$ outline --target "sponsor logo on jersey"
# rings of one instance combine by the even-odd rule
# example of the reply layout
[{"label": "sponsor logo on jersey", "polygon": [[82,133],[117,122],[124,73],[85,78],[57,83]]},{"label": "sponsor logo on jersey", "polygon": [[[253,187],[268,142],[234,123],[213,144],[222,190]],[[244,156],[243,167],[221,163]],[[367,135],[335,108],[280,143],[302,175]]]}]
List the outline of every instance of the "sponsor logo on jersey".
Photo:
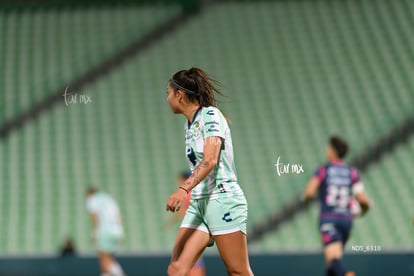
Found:
[{"label": "sponsor logo on jersey", "polygon": [[323,223],[320,227],[320,231],[325,232],[333,231],[335,229],[333,223]]},{"label": "sponsor logo on jersey", "polygon": [[205,123],[206,127],[208,125],[218,125],[220,124],[216,121],[209,121],[211,122],[207,122]]},{"label": "sponsor logo on jersey", "polygon": [[226,222],[231,222],[232,220],[232,218],[230,218],[230,212],[226,212],[228,213],[225,213],[222,219],[223,220]]},{"label": "sponsor logo on jersey", "polygon": [[208,127],[207,132],[219,132],[219,129],[215,128],[220,125],[218,124],[220,123],[213,121],[211,122],[209,122],[205,123],[205,126]]},{"label": "sponsor logo on jersey", "polygon": [[225,189],[223,184],[222,183],[217,186],[219,190],[221,193],[225,193],[226,191],[226,189]]},{"label": "sponsor logo on jersey", "polygon": [[212,115],[210,116],[214,115],[214,111],[213,110],[210,110],[205,114]]}]

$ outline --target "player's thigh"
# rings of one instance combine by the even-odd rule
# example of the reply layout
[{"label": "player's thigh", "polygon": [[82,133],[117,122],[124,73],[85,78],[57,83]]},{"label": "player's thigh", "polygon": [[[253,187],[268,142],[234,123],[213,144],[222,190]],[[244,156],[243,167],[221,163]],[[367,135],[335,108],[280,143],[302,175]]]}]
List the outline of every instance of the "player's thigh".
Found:
[{"label": "player's thigh", "polygon": [[210,234],[207,232],[195,229],[187,228],[180,228],[178,232],[176,241],[174,245],[173,253],[168,271],[169,275],[182,275],[183,271],[187,273],[194,265],[201,255],[210,240]]},{"label": "player's thigh", "polygon": [[339,242],[343,243],[344,241],[344,233],[341,228],[341,225],[337,223],[339,222],[328,220],[321,220],[320,223],[320,228],[321,240],[324,246],[325,247],[330,244],[334,242]]},{"label": "player's thigh", "polygon": [[247,202],[244,196],[233,196],[214,199],[208,201],[204,218],[207,223],[209,229],[215,240],[220,254],[227,268],[228,274],[233,275],[251,275],[248,256],[246,232],[247,224],[247,215],[248,211]]},{"label": "player's thigh", "polygon": [[320,220],[320,230],[322,242],[324,247],[324,251],[326,266],[330,266],[330,264],[333,259],[337,259],[341,258],[343,253],[344,237],[344,232],[341,223],[337,221],[329,220]]},{"label": "player's thigh", "polygon": [[171,261],[174,261],[178,259],[182,252],[186,244],[191,236],[196,230],[197,229],[187,228],[179,228],[174,244],[172,254]]},{"label": "player's thigh", "polygon": [[107,252],[99,251],[98,254],[100,259],[101,259],[106,262],[111,261],[113,258],[111,254]]},{"label": "player's thigh", "polygon": [[353,226],[352,220],[343,220],[345,221],[341,221],[339,229],[337,229],[341,232],[342,238],[342,242],[344,248],[351,234],[352,230],[352,224]]},{"label": "player's thigh", "polygon": [[[205,224],[195,205],[198,203],[194,200],[192,200],[189,206],[183,219],[179,230],[177,234],[173,249],[171,261],[176,261],[182,252],[189,239],[195,234],[196,230],[206,233],[209,233],[208,229]],[[200,234],[196,234],[197,237]]]},{"label": "player's thigh", "polygon": [[329,266],[332,260],[342,258],[343,252],[343,245],[341,241],[335,241],[325,245],[324,249],[325,261],[327,266]]},{"label": "player's thigh", "polygon": [[199,258],[202,252],[210,241],[210,234],[207,232],[195,229],[185,228],[180,228],[178,232],[177,238],[175,242],[171,261],[181,260],[179,261],[191,261],[191,266],[193,266]]},{"label": "player's thigh", "polygon": [[213,236],[220,255],[225,265],[229,275],[252,275],[249,262],[248,255],[247,239],[245,234],[240,231],[222,235]]},{"label": "player's thigh", "polygon": [[104,272],[108,272],[110,268],[114,261],[112,256],[110,253],[102,251],[98,251],[99,258],[100,262],[101,270]]}]

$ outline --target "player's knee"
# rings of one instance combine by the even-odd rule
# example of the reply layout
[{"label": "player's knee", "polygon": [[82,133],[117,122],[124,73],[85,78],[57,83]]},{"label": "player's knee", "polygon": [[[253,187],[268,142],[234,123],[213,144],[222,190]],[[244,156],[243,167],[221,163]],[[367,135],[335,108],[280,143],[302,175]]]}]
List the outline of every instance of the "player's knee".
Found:
[{"label": "player's knee", "polygon": [[168,274],[168,276],[184,276],[188,274],[189,270],[186,266],[178,261],[174,261],[169,264],[167,272]]},{"label": "player's knee", "polygon": [[326,267],[330,267],[333,259],[338,259],[342,258],[342,252],[339,250],[328,250],[330,251],[325,251],[325,263]]}]

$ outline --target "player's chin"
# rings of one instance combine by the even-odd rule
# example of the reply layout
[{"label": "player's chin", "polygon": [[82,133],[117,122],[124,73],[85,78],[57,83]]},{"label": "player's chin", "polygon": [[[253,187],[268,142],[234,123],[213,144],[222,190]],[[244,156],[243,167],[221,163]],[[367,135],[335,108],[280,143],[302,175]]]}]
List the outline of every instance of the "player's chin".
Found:
[{"label": "player's chin", "polygon": [[175,114],[180,114],[181,113],[180,110],[171,106],[170,105],[171,111]]}]

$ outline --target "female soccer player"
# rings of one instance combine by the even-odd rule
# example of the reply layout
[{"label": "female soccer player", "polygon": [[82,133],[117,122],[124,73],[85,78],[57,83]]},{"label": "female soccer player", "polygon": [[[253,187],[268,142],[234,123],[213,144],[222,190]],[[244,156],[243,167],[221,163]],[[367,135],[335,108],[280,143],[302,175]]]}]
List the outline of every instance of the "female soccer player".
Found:
[{"label": "female soccer player", "polygon": [[348,144],[340,138],[334,136],[330,138],[326,153],[328,164],[320,167],[309,182],[304,195],[306,201],[310,200],[319,191],[320,209],[320,229],[322,241],[324,245],[324,252],[326,264],[326,276],[355,276],[355,272],[347,271],[342,259],[343,249],[349,237],[351,231],[354,214],[352,209],[356,199],[361,208],[361,215],[365,214],[368,210],[370,206],[370,202],[364,191],[363,184],[359,177],[357,169],[346,165],[342,160],[345,156],[348,150]]},{"label": "female soccer player", "polygon": [[125,276],[123,269],[113,256],[113,252],[117,251],[118,246],[124,235],[124,231],[121,216],[117,202],[109,195],[105,193],[97,191],[95,188],[91,187],[87,189],[87,209],[91,215],[93,230],[93,238],[97,246],[99,257],[102,276]]},{"label": "female soccer player", "polygon": [[182,114],[188,119],[184,127],[187,158],[189,162],[192,174],[169,198],[166,205],[167,210],[173,212],[179,211],[188,193],[192,193],[189,206],[176,238],[168,271],[168,276],[183,276],[187,274],[210,241],[210,234],[214,238],[220,255],[225,265],[229,275],[253,276],[249,263],[246,234],[247,222],[247,202],[241,189],[238,184],[234,163],[232,142],[230,130],[225,118],[216,105],[215,92],[221,95],[205,72],[197,68],[179,71],[169,80],[167,88],[167,99],[173,113]]}]

